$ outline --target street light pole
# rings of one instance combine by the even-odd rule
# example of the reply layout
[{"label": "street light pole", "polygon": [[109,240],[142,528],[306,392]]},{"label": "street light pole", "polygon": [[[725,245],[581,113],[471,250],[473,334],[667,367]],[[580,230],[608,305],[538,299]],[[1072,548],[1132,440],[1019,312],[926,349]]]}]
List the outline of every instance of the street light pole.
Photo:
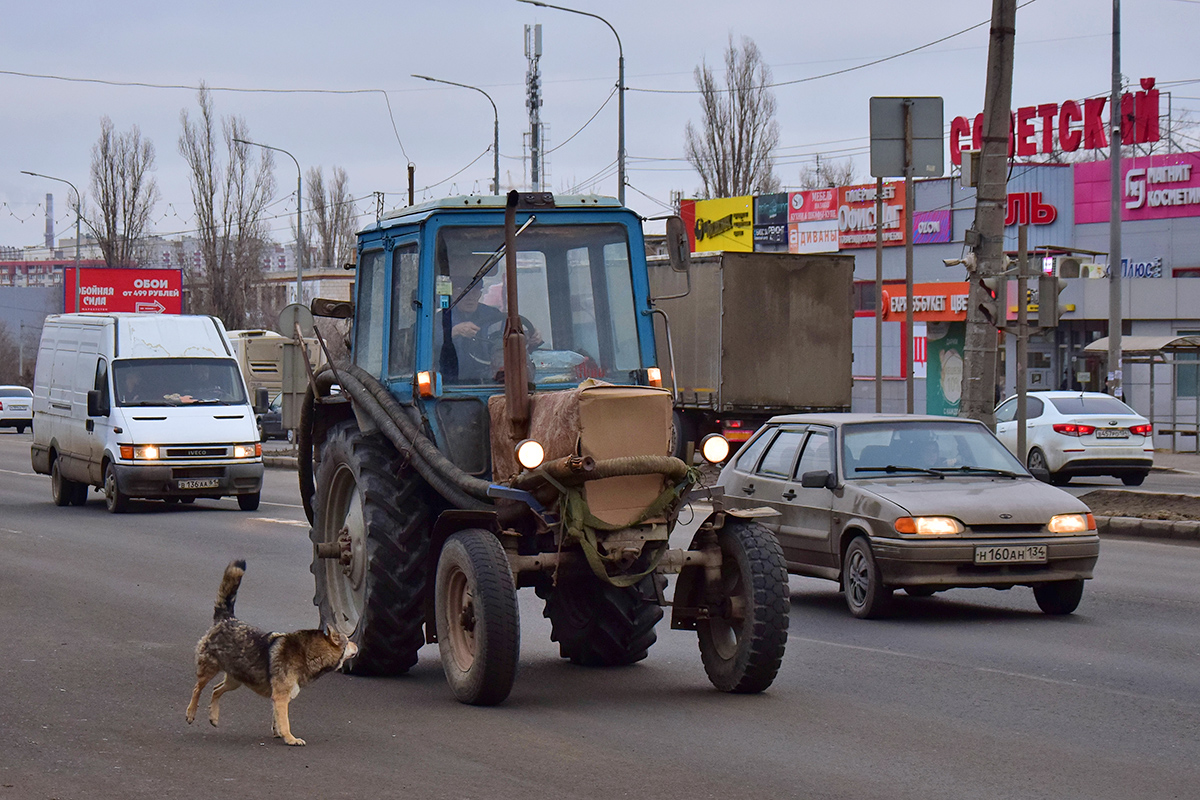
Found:
[{"label": "street light pole", "polygon": [[498,113],[496,105],[488,93],[478,87],[418,74],[412,74],[413,77],[432,82],[445,84],[474,90],[484,95],[492,105],[494,114],[494,140],[493,144],[494,162],[493,194],[499,195],[499,134]]},{"label": "street light pole", "polygon": [[577,14],[594,18],[604,23],[616,37],[619,53],[618,90],[618,152],[617,156],[618,174],[618,198],[621,205],[625,206],[625,190],[626,180],[624,95],[625,91],[623,49],[619,35],[613,26],[605,19],[596,14],[534,0],[517,0],[520,2],[540,7],[553,9]]},{"label": "street light pole", "polygon": [[302,287],[303,255],[304,251],[302,229],[302,175],[299,163],[295,156],[284,149],[252,141],[234,138],[234,142],[247,145],[251,145],[283,153],[291,158],[295,164],[298,172],[297,189],[297,222],[296,255],[297,262],[296,271],[296,303],[303,303]]},{"label": "street light pole", "polygon": [[28,171],[20,171],[24,174],[65,183],[75,192],[76,198],[75,208],[76,214],[76,230],[75,261],[74,271],[75,277],[75,312],[81,311],[80,304],[80,270],[81,214],[81,199],[79,191],[71,182],[64,179]]}]

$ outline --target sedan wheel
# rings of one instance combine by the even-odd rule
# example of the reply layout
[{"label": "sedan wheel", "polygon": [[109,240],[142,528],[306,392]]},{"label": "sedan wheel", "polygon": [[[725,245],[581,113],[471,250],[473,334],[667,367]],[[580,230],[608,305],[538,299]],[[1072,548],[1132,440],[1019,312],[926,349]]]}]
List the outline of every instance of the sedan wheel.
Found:
[{"label": "sedan wheel", "polygon": [[879,569],[869,545],[865,537],[859,536],[852,541],[847,549],[843,563],[842,584],[847,604],[852,614],[856,617],[866,619],[878,618],[886,612],[892,598],[893,592],[891,588],[884,587]]}]

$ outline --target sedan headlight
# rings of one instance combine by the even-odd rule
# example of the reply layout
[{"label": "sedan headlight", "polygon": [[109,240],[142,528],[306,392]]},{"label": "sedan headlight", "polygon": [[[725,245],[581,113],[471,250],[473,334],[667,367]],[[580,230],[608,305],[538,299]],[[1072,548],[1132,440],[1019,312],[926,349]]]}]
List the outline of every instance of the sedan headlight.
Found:
[{"label": "sedan headlight", "polygon": [[961,534],[964,530],[964,526],[956,518],[941,516],[924,516],[922,517],[902,517],[896,520],[894,527],[897,532],[904,534],[935,535],[952,535]]},{"label": "sedan headlight", "polygon": [[1095,530],[1096,526],[1093,515],[1089,513],[1058,514],[1051,518],[1048,524],[1048,531],[1058,534],[1073,533],[1083,533]]}]

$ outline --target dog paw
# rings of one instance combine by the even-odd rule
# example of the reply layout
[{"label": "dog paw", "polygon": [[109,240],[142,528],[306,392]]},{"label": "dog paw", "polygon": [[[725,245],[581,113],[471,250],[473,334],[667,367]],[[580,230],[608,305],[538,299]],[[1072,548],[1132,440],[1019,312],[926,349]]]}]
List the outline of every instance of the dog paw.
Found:
[{"label": "dog paw", "polygon": [[289,738],[285,738],[285,743],[289,746],[303,746],[306,744],[305,740],[295,737],[291,737]]},{"label": "dog paw", "polygon": [[218,727],[218,718],[216,717],[210,717],[209,720],[210,724],[214,727]]}]

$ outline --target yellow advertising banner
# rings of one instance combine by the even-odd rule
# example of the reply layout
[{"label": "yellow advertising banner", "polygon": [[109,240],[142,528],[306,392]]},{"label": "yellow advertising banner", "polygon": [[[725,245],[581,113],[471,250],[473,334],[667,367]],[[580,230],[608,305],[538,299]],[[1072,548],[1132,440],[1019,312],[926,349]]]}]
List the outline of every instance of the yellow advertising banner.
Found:
[{"label": "yellow advertising banner", "polygon": [[752,252],[754,248],[752,196],[737,197],[695,201],[694,240],[694,252],[717,251]]}]

